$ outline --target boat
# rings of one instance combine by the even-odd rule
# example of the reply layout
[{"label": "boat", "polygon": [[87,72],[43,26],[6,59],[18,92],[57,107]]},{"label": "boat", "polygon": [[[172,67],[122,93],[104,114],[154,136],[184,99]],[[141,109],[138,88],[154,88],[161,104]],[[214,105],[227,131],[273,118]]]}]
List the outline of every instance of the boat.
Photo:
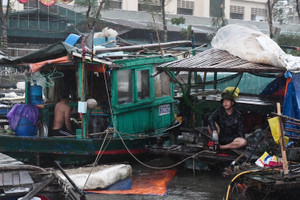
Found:
[{"label": "boat", "polygon": [[[63,164],[83,164],[92,163],[97,155],[111,158],[115,156],[123,157],[130,154],[137,155],[145,153],[145,145],[156,143],[158,137],[162,135],[174,125],[174,112],[173,85],[167,76],[161,75],[155,78],[149,76],[156,71],[156,65],[176,60],[176,56],[144,53],[142,51],[163,47],[169,47],[181,45],[189,45],[190,41],[179,41],[175,42],[125,47],[98,48],[95,55],[89,54],[81,49],[64,42],[54,44],[19,58],[5,58],[0,61],[1,65],[8,66],[22,67],[28,70],[25,87],[25,104],[38,106],[39,113],[39,125],[37,135],[0,134],[0,152],[7,154],[26,163],[46,164],[55,160],[59,161]],[[68,87],[71,99],[69,104],[72,109],[78,110],[80,114],[75,114],[72,121],[76,129],[76,134],[69,137],[47,137],[51,130],[53,121],[53,113],[55,105],[58,101],[57,94],[64,87]],[[96,100],[98,106],[91,109],[87,107],[87,102],[90,98]]]},{"label": "boat", "polygon": [[71,200],[79,199],[77,194],[69,184],[64,182],[53,170],[47,170],[43,168],[32,165],[27,165],[8,156],[4,154],[0,153],[0,190],[0,198],[4,200],[31,199],[39,200],[44,199]]},{"label": "boat", "polygon": [[[207,129],[208,125],[207,121],[212,112],[220,107],[221,92],[226,88],[230,86],[239,88],[240,92],[239,96],[236,100],[235,108],[244,114],[245,133],[249,135],[254,135],[256,129],[259,130],[259,134],[268,137],[266,133],[268,129],[266,125],[267,117],[276,110],[276,103],[283,103],[283,95],[282,90],[285,86],[285,79],[282,75],[287,71],[283,68],[277,68],[269,65],[253,63],[235,56],[224,50],[212,48],[197,54],[197,55],[168,63],[163,64],[157,67],[157,71],[168,73],[169,77],[179,86],[174,98],[179,102],[177,105],[177,113],[182,120],[181,126],[171,131],[171,135],[169,139],[160,145],[152,145],[147,148],[150,153],[161,155],[163,154],[183,159],[191,158],[193,162],[188,163],[187,167],[192,168],[198,167],[201,170],[212,170],[216,169],[223,170],[233,162],[239,163],[246,162],[253,162],[260,156],[258,152],[252,153],[253,149],[258,140],[248,141],[250,148],[237,150],[232,150],[216,152],[209,150],[208,143],[211,137]],[[279,95],[274,95],[277,91]]]},{"label": "boat", "polygon": [[[253,165],[243,166],[245,165],[237,166],[240,172],[231,174],[234,176],[229,185],[227,191],[225,200],[246,199],[286,199],[297,199],[300,193],[298,189],[300,185],[299,157],[295,155],[298,148],[294,146],[299,146],[299,141],[295,142],[294,138],[290,137],[293,143],[293,146],[286,146],[283,138],[285,137],[285,131],[290,131],[290,128],[282,128],[286,125],[293,123],[293,126],[300,126],[299,120],[294,118],[288,117],[277,113],[277,117],[272,118],[272,122],[270,122],[270,127],[272,125],[273,119],[279,119],[277,124],[273,124],[280,127],[272,130],[273,137],[278,129],[281,135],[279,143],[281,148],[281,159],[275,165],[267,163],[267,159],[258,159],[265,164],[263,168]],[[289,154],[288,156],[287,151],[294,152]],[[285,124],[284,120],[289,124]]]}]

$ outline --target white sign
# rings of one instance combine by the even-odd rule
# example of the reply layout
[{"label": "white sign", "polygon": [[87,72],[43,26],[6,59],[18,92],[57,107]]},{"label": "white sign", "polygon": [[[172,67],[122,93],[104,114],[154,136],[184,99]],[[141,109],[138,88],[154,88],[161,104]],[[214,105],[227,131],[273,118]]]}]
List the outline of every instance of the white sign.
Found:
[{"label": "white sign", "polygon": [[160,105],[159,108],[159,116],[166,115],[171,113],[171,108],[170,104],[163,104],[165,105]]}]

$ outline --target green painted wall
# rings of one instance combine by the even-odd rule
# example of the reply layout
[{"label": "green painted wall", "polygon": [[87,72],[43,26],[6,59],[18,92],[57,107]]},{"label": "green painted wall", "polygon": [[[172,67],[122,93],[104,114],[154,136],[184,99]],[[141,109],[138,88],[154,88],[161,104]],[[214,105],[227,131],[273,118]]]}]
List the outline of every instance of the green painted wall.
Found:
[{"label": "green painted wall", "polygon": [[[112,97],[112,104],[114,116],[114,126],[118,131],[129,134],[144,133],[150,133],[157,132],[157,129],[162,129],[161,132],[165,128],[169,127],[174,119],[173,98],[173,92],[168,96],[157,98],[155,98],[154,78],[151,78],[150,76],[153,72],[154,64],[157,64],[165,62],[175,60],[171,57],[167,57],[163,59],[160,57],[156,57],[154,58],[134,59],[122,60],[116,63],[121,65],[124,67],[119,70],[132,70],[132,91],[133,101],[129,103],[125,103],[121,104],[118,103],[118,82],[117,75],[118,71],[114,69],[111,73]],[[150,91],[150,97],[146,99],[140,100],[137,97],[136,72],[139,70],[149,70]],[[159,107],[162,111],[163,105],[167,105],[171,109],[165,114],[159,114]],[[172,91],[173,86],[170,86]]]}]

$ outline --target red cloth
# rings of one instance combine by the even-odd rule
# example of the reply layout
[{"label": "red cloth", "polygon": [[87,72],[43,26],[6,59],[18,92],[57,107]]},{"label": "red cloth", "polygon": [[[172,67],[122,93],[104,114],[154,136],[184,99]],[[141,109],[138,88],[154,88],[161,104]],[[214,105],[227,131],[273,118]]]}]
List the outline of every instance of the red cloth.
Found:
[{"label": "red cloth", "polygon": [[19,3],[24,4],[28,2],[28,0],[18,0]]}]

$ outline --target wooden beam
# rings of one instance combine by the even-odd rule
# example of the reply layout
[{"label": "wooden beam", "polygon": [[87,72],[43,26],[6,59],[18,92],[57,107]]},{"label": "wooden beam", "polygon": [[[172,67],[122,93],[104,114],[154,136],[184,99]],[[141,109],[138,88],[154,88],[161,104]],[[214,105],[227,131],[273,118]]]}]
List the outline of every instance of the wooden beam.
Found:
[{"label": "wooden beam", "polygon": [[[288,167],[288,163],[286,154],[285,143],[285,135],[283,127],[282,120],[283,119],[279,118],[280,122],[280,138],[279,142],[280,144],[282,157],[283,171],[284,175],[288,175],[289,171]],[[280,103],[277,103],[277,114],[280,115],[281,115],[281,110]]]},{"label": "wooden beam", "polygon": [[29,200],[31,199],[41,191],[52,182],[55,178],[56,177],[52,176],[51,177],[47,179],[42,182],[36,187],[32,190],[26,195],[21,199],[23,200]]}]

